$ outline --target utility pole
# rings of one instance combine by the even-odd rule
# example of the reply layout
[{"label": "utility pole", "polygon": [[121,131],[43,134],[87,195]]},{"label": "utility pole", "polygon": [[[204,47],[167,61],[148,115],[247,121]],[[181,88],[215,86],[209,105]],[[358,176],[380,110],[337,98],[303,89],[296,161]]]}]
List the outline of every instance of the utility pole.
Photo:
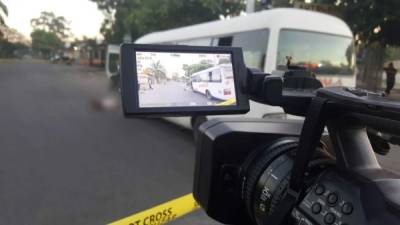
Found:
[{"label": "utility pole", "polygon": [[255,0],[247,0],[246,8],[246,12],[247,14],[252,13],[255,11],[255,2],[256,4]]}]

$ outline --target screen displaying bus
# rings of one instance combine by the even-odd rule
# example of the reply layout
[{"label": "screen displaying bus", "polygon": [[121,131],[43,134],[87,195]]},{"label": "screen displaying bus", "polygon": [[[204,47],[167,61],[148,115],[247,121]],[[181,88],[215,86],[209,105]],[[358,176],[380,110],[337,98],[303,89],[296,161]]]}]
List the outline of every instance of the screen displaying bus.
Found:
[{"label": "screen displaying bus", "polygon": [[218,107],[237,105],[232,61],[231,54],[201,53],[160,52],[159,52],[136,51],[136,61],[139,103],[139,108],[154,107],[179,107],[220,106]]}]

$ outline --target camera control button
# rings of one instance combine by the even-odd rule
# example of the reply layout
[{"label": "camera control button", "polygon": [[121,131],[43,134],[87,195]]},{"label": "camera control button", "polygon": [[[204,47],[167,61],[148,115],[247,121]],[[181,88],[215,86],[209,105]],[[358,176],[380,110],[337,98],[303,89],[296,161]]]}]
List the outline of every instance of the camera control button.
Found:
[{"label": "camera control button", "polygon": [[353,205],[349,202],[345,202],[347,203],[344,203],[341,209],[342,213],[346,214],[347,215],[351,214],[353,211]]},{"label": "camera control button", "polygon": [[316,186],[315,189],[315,194],[318,195],[322,195],[325,191],[325,186],[324,186],[320,184]]},{"label": "camera control button", "polygon": [[333,224],[335,222],[336,218],[334,214],[332,213],[327,213],[324,218],[324,222],[329,225]]},{"label": "camera control button", "polygon": [[313,204],[311,208],[312,213],[317,214],[319,214],[320,213],[322,209],[322,205],[319,203],[317,202]]},{"label": "camera control button", "polygon": [[337,194],[333,192],[331,193],[327,196],[327,200],[328,204],[332,206],[336,204],[337,203],[339,198]]}]

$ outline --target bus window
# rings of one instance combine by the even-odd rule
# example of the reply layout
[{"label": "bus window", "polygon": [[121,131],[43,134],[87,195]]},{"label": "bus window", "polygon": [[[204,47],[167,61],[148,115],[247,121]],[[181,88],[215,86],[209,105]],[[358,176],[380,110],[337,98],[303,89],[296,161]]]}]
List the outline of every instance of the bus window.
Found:
[{"label": "bus window", "polygon": [[298,65],[303,66],[322,76],[327,75],[354,75],[353,56],[353,41],[352,37],[348,37],[312,32],[293,30],[285,29],[280,31],[278,47],[277,62],[278,68],[286,66],[286,56],[292,56],[292,65]]},{"label": "bus window", "polygon": [[200,81],[199,76],[200,75],[195,75],[191,77],[192,82],[199,82]]},{"label": "bus window", "polygon": [[243,51],[244,59],[246,66],[252,68],[257,68],[263,70],[265,58],[269,36],[269,30],[265,29],[264,30],[260,30],[244,32],[240,33],[234,35],[232,45],[234,47],[242,47]]},{"label": "bus window", "polygon": [[211,42],[211,46],[218,46],[219,38],[215,37],[213,38],[212,38]]},{"label": "bus window", "polygon": [[221,73],[220,69],[216,69],[212,71],[211,82],[221,82]]},{"label": "bus window", "polygon": [[223,67],[224,80],[225,79],[233,79],[233,68],[231,67]]},{"label": "bus window", "polygon": [[218,41],[218,46],[231,46],[232,44],[232,36],[227,36],[229,37],[220,37]]},{"label": "bus window", "polygon": [[209,74],[207,73],[201,73],[199,76],[199,82],[209,82]]}]

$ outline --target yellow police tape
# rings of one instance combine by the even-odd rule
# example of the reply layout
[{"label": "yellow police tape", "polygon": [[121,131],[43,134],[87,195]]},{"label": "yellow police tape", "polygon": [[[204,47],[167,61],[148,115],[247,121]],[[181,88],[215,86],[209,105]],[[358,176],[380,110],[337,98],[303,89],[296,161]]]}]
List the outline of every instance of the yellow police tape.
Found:
[{"label": "yellow police tape", "polygon": [[215,105],[220,106],[225,106],[232,105],[236,103],[236,99],[232,98],[223,102],[218,103]]},{"label": "yellow police tape", "polygon": [[199,205],[194,199],[192,194],[188,194],[181,197],[167,202],[146,210],[132,215],[120,220],[111,223],[108,225],[161,225],[169,222],[175,219],[191,212],[195,210],[199,209]]}]

